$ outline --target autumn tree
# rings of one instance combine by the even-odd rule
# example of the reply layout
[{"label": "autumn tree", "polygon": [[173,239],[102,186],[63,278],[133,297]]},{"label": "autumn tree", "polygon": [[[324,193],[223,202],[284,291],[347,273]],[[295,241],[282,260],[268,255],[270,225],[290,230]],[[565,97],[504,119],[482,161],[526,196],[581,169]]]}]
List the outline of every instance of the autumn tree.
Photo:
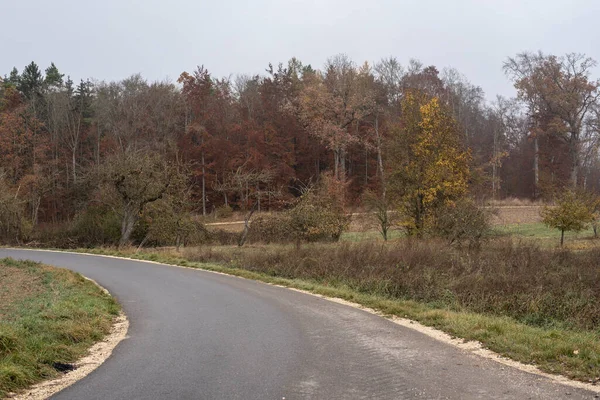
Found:
[{"label": "autumn tree", "polygon": [[414,92],[406,95],[402,103],[403,120],[401,124],[393,134],[390,150],[391,166],[390,187],[401,200],[401,210],[408,218],[405,225],[409,233],[422,235],[428,219],[435,208],[453,201],[465,195],[468,187],[470,154],[462,148],[456,122],[440,104],[439,99],[435,97],[430,99],[422,93]]},{"label": "autumn tree", "polygon": [[188,143],[188,148],[184,150],[184,154],[188,154],[192,163],[199,163],[200,167],[201,193],[202,214],[206,216],[207,208],[207,197],[206,193],[207,185],[207,170],[210,165],[207,152],[212,136],[210,131],[213,127],[210,120],[214,116],[213,112],[217,90],[211,77],[209,72],[203,67],[198,67],[198,69],[191,74],[185,72],[180,75],[178,82],[183,85],[182,92],[186,107],[185,132],[184,141]]},{"label": "autumn tree", "polygon": [[350,128],[354,122],[363,118],[372,112],[374,103],[373,98],[361,90],[358,79],[359,73],[355,65],[347,56],[342,54],[329,59],[324,73],[309,74],[305,78],[305,87],[300,95],[299,106],[299,115],[311,135],[319,139],[334,154],[334,178],[341,180],[346,180],[346,152],[349,145],[358,141],[359,139]]},{"label": "autumn tree", "polygon": [[4,175],[0,173],[0,240],[6,243],[18,243],[31,231],[31,225],[25,216],[25,211],[23,202],[18,198],[16,190],[7,182]]},{"label": "autumn tree", "polygon": [[540,213],[543,219],[543,223],[552,228],[560,230],[561,234],[560,245],[563,246],[564,240],[564,233],[567,231],[573,231],[578,232],[584,229],[588,223],[593,221],[594,218],[593,211],[590,207],[590,203],[586,201],[585,197],[573,191],[567,191],[556,200],[556,206],[545,206]]},{"label": "autumn tree", "polygon": [[582,54],[570,53],[562,57],[540,53],[520,53],[514,58],[509,58],[504,65],[505,72],[513,79],[520,99],[526,101],[531,116],[537,124],[532,134],[536,144],[536,153],[534,163],[536,171],[536,185],[540,183],[537,174],[539,166],[539,154],[538,135],[543,134],[554,135],[567,145],[570,162],[569,173],[570,185],[574,190],[579,184],[581,160],[582,137],[585,133],[585,122],[598,97],[599,80],[593,80],[590,76],[590,72],[596,65],[596,61]]},{"label": "autumn tree", "polygon": [[127,244],[145,206],[163,197],[170,185],[176,170],[167,164],[161,156],[155,153],[145,152],[127,152],[118,154],[106,160],[100,173],[100,180],[114,190],[121,202],[121,236],[119,242],[120,247]]}]

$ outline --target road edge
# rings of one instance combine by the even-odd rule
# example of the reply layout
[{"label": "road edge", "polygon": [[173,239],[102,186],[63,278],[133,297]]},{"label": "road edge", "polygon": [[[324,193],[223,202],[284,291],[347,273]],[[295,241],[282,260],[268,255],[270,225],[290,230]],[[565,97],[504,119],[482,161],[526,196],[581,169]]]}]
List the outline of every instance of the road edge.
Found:
[{"label": "road edge", "polygon": [[[8,399],[15,400],[43,400],[47,399],[77,382],[87,376],[105,362],[111,355],[116,346],[128,337],[129,321],[122,310],[114,320],[110,332],[100,341],[92,345],[88,350],[88,354],[80,359],[73,363],[76,368],[58,377],[40,382],[23,391],[22,393],[9,396]],[[104,292],[112,297],[109,291],[92,279],[82,275],[85,279],[90,281],[100,288]],[[17,250],[25,250],[23,249],[14,249]],[[61,268],[61,266],[54,266]]]},{"label": "road edge", "polygon": [[[543,377],[556,383],[575,388],[586,390],[600,394],[600,386],[570,379],[564,376],[547,373],[530,364],[526,364],[510,359],[483,347],[479,341],[468,341],[464,339],[453,337],[445,332],[406,318],[387,315],[377,310],[341,298],[331,297],[309,291],[267,282],[203,268],[185,266],[119,256],[68,251],[18,248],[9,248],[15,250],[64,253],[79,255],[85,255],[134,261],[168,267],[183,268],[217,274],[261,283],[291,290],[355,308],[383,318],[396,324],[421,333],[431,338],[483,358],[488,359],[518,370]],[[18,398],[18,400],[39,400],[31,398]]]}]

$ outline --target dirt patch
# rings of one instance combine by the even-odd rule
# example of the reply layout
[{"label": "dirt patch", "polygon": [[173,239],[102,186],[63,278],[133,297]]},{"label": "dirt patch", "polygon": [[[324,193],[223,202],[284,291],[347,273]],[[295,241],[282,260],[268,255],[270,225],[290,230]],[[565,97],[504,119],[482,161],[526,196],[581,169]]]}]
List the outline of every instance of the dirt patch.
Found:
[{"label": "dirt patch", "polygon": [[530,206],[504,206],[496,208],[497,214],[493,217],[492,222],[493,225],[524,224],[541,222],[540,210],[543,206],[535,205]]},{"label": "dirt patch", "polygon": [[10,266],[0,263],[0,318],[7,317],[14,305],[30,297],[42,292],[41,280],[40,276],[29,273],[26,269]]}]

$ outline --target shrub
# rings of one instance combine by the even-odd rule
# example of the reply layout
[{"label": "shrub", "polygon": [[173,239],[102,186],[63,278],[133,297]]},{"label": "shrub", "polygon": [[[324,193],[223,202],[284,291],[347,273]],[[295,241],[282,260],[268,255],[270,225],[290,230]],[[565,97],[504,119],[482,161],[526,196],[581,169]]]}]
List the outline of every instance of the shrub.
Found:
[{"label": "shrub", "polygon": [[319,196],[319,193],[309,191],[303,195],[298,203],[295,207],[288,211],[290,230],[293,236],[296,241],[314,242],[319,241],[337,241],[350,221],[350,217],[345,214],[342,209],[335,204],[330,198]]},{"label": "shrub", "polygon": [[399,212],[392,212],[392,202],[389,197],[384,194],[380,195],[368,189],[363,195],[363,202],[365,205],[370,217],[374,220],[376,227],[382,236],[384,240],[388,241],[388,236],[389,230],[393,228],[397,224],[399,217]]},{"label": "shrub", "polygon": [[219,218],[225,219],[226,218],[230,218],[233,214],[233,209],[228,205],[222,205],[215,210],[216,217]]},{"label": "shrub", "polygon": [[226,246],[237,244],[240,235],[239,232],[234,232],[228,231],[221,229],[213,229],[208,232],[209,234],[207,239],[209,243],[213,243]]},{"label": "shrub", "polygon": [[278,213],[280,214],[262,215],[255,218],[250,225],[248,235],[248,240],[251,242],[276,243],[282,243],[294,241],[294,236],[291,227],[291,219],[289,213]]},{"label": "shrub", "polygon": [[113,245],[118,243],[121,233],[121,218],[114,210],[109,207],[101,205],[90,205],[82,212],[76,215],[73,225],[67,235],[75,245],[86,247],[101,245]]},{"label": "shrub", "polygon": [[572,191],[567,191],[556,200],[557,205],[553,207],[545,206],[540,213],[543,219],[543,223],[552,228],[559,229],[561,233],[560,245],[562,246],[564,242],[564,231],[573,231],[578,232],[585,228],[586,225],[594,220],[593,211],[587,198],[584,194],[579,194]]},{"label": "shrub", "polygon": [[487,210],[479,207],[470,199],[465,198],[436,210],[432,232],[434,236],[438,236],[446,239],[451,243],[461,244],[467,242],[470,247],[478,247],[483,239],[491,233],[491,224],[490,219],[492,214],[492,210]]},{"label": "shrub", "polygon": [[277,243],[302,242],[337,241],[350,222],[350,216],[346,215],[343,208],[343,185],[337,183],[330,177],[326,175],[322,177],[321,183],[318,187],[306,190],[291,209],[279,214],[258,217],[251,223],[249,231],[249,240],[253,242]]},{"label": "shrub", "polygon": [[185,199],[168,194],[161,199],[146,205],[140,222],[146,225],[145,234],[139,242],[143,244],[148,243],[157,246],[182,245],[207,243],[209,234],[203,223],[194,219],[187,209]]}]

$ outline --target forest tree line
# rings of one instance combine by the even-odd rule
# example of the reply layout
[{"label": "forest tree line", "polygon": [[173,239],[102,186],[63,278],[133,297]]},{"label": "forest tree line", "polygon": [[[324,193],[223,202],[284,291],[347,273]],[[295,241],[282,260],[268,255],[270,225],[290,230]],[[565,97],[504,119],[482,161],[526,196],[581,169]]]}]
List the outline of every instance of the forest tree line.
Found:
[{"label": "forest tree line", "polygon": [[121,234],[130,237],[141,220],[156,222],[171,214],[170,223],[181,224],[176,216],[191,213],[206,215],[223,208],[271,210],[282,210],[325,174],[343,186],[343,203],[350,206],[362,206],[366,198],[403,199],[416,231],[425,222],[428,204],[466,196],[481,200],[513,197],[537,199],[548,198],[565,187],[595,192],[600,189],[598,80],[591,75],[597,62],[581,54],[547,55],[540,53],[520,53],[501,66],[517,90],[517,98],[487,100],[483,90],[453,68],[439,70],[412,59],[406,66],[391,56],[373,64],[358,64],[343,54],[331,57],[320,71],[294,58],[285,63],[268,67],[264,75],[217,78],[202,66],[181,74],[176,82],[149,82],[138,74],[117,82],[86,80],[76,83],[53,63],[43,71],[35,62],[0,77],[0,226],[3,236],[22,235],[24,220],[30,229],[70,222],[87,214],[105,215],[113,211],[119,216]]}]

